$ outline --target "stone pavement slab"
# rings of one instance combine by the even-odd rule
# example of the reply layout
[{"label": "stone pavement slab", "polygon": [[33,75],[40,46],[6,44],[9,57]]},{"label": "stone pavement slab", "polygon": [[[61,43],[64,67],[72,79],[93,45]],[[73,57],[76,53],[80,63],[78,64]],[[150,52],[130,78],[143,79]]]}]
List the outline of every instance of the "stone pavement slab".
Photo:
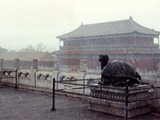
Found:
[{"label": "stone pavement slab", "polygon": [[[22,90],[0,86],[0,120],[124,120],[124,118],[111,115],[103,113],[92,111],[88,109],[88,103],[71,98],[63,96],[57,95],[55,96],[56,100],[56,104],[55,102],[56,107],[56,111],[52,112],[50,111],[52,106],[52,96],[48,94],[41,93],[30,91]],[[160,120],[160,117],[157,115],[151,114],[147,114],[145,115],[129,119],[130,120]]]}]

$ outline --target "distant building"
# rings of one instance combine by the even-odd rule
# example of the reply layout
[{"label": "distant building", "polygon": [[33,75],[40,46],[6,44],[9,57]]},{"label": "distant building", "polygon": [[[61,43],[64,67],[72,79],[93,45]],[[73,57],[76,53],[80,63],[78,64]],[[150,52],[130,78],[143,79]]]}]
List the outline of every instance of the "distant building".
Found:
[{"label": "distant building", "polygon": [[13,68],[14,67],[15,59],[19,59],[20,61],[20,68],[31,68],[32,64],[32,60],[37,59],[39,63],[39,66],[48,67],[54,67],[54,63],[56,59],[56,56],[54,56],[47,52],[2,52],[4,53],[0,53],[0,59],[4,59],[4,67],[11,68]]},{"label": "distant building", "polygon": [[0,47],[0,53],[5,52],[9,51],[5,48]]},{"label": "distant building", "polygon": [[[148,28],[141,25],[136,22],[130,17],[129,19],[125,20],[115,21],[102,23],[83,25],[83,24],[79,27],[71,32],[69,32],[69,33],[56,37],[60,39],[60,49],[57,53],[57,56],[60,63],[60,65],[74,66],[78,66],[80,65],[80,61],[86,59],[87,63],[89,69],[94,69],[101,65],[100,64],[99,60],[98,62],[99,54],[108,54],[111,60],[116,59],[118,59],[126,61],[132,64],[137,68],[144,70],[157,70],[158,68],[157,69],[158,63],[160,66],[160,57],[159,42],[159,38],[160,32]],[[155,44],[153,40],[157,39],[158,43]]]}]

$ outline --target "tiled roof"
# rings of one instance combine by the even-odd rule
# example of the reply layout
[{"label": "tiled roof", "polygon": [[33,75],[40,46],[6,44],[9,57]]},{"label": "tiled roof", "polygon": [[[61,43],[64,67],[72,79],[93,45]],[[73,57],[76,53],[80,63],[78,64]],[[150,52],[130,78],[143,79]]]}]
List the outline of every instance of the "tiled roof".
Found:
[{"label": "tiled roof", "polygon": [[50,53],[46,52],[2,52],[4,53],[0,53],[0,59],[9,60],[13,60],[18,58],[18,59],[26,61],[32,61],[34,59],[38,59],[40,61],[54,61],[55,60],[55,56],[52,56]]},{"label": "tiled roof", "polygon": [[57,38],[62,39],[74,38],[87,37],[101,36],[114,35],[118,35],[131,33],[136,32],[142,34],[156,35],[156,36],[160,34],[160,32],[156,31],[152,29],[150,29],[141,25],[136,22],[131,18],[130,19],[117,21],[101,23],[94,24],[82,25],[73,31],[57,37]]}]

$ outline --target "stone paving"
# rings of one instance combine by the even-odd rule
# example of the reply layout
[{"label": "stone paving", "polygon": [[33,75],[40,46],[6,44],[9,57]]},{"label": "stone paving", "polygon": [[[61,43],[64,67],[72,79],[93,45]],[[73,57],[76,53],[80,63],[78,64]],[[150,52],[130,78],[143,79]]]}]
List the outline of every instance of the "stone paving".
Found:
[{"label": "stone paving", "polygon": [[[52,112],[50,111],[52,104],[52,96],[48,94],[39,93],[31,91],[21,90],[0,86],[0,120],[124,120],[124,118],[111,115],[98,112],[92,111],[88,109],[88,103],[71,98],[63,96],[56,95],[56,111]],[[135,117],[128,120],[160,120],[160,116],[159,115],[151,114],[152,113],[137,117]]]}]

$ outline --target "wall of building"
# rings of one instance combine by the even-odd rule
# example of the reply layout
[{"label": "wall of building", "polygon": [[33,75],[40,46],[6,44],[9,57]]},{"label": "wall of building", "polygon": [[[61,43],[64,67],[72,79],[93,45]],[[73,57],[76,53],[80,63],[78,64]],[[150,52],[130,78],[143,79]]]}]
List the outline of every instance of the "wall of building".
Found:
[{"label": "wall of building", "polygon": [[[137,67],[143,69],[147,68],[147,70],[154,70],[156,69],[157,61],[160,61],[160,58],[159,50],[158,46],[154,44],[153,37],[145,36],[127,36],[123,37],[117,37],[103,38],[105,37],[97,38],[86,38],[88,39],[81,38],[73,40],[64,40],[64,44],[63,49],[61,47],[59,54],[57,54],[58,56],[60,66],[61,65],[76,66],[76,67],[80,65],[80,60],[82,59],[86,59],[88,63],[88,67],[91,69],[95,69],[99,66],[98,59],[99,54],[106,54],[110,55],[112,60],[112,56],[114,56],[113,60],[114,59],[120,59],[128,62],[135,65]],[[150,59],[150,55],[153,56],[152,54],[156,54],[154,53],[158,54],[159,57],[151,58]],[[143,54],[144,60],[140,55]],[[119,57],[118,54],[122,55],[122,57]],[[123,56],[127,56],[124,59]]]}]

